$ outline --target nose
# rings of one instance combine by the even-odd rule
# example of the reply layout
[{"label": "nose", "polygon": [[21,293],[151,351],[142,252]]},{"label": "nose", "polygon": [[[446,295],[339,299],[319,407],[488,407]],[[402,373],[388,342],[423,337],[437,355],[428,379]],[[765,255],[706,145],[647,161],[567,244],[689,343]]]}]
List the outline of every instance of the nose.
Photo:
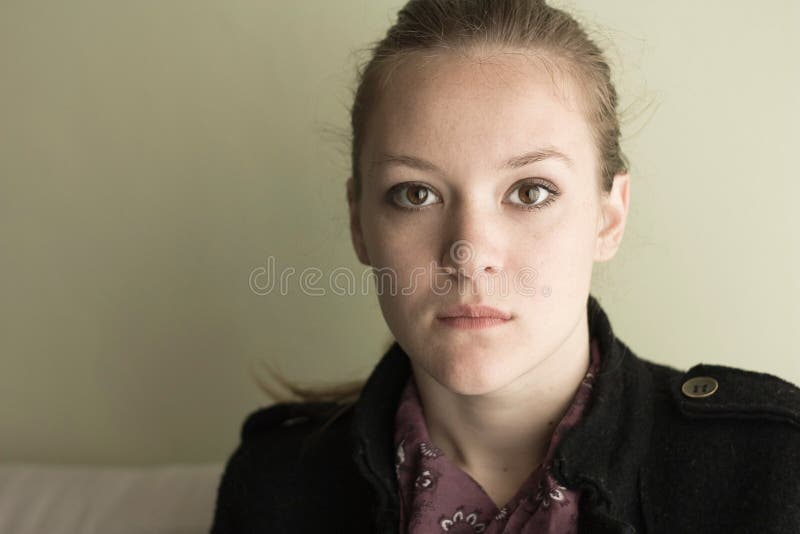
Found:
[{"label": "nose", "polygon": [[494,214],[488,209],[466,206],[453,210],[445,225],[442,255],[440,261],[443,268],[454,276],[474,279],[482,275],[491,275],[499,273],[503,270],[501,251],[504,238],[499,222],[500,214]]}]

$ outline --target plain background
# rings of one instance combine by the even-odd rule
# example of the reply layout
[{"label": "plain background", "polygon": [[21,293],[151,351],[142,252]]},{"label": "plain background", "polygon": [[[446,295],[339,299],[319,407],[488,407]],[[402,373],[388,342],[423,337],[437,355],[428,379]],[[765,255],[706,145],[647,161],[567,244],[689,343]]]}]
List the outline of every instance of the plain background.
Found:
[{"label": "plain background", "polygon": [[[367,376],[390,337],[373,294],[312,296],[299,290],[297,273],[314,266],[327,275],[339,266],[363,273],[350,244],[344,186],[349,171],[348,110],[359,51],[386,32],[401,2],[382,0],[308,0],[293,4],[268,0],[139,0],[135,2],[96,0],[0,0],[0,433],[3,437],[0,461],[136,464],[224,460],[236,445],[244,416],[271,401],[260,393],[247,371],[250,364],[265,359],[299,382],[329,383]],[[632,206],[622,249],[614,260],[596,268],[594,288],[616,332],[639,356],[686,370],[701,361],[766,372],[800,383],[797,331],[800,321],[800,259],[797,158],[800,141],[798,2],[582,0],[559,4],[584,20],[612,60],[625,114],[623,147],[632,165]],[[253,292],[248,278],[272,256],[278,269],[297,269],[286,294]]]}]

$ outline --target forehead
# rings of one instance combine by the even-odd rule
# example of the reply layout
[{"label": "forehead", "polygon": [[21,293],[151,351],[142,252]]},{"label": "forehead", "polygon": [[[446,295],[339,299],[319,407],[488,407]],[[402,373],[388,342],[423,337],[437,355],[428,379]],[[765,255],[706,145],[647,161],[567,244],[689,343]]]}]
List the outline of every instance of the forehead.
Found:
[{"label": "forehead", "polygon": [[405,153],[433,160],[455,172],[478,166],[494,167],[512,155],[543,147],[553,148],[568,155],[583,172],[593,172],[595,150],[589,126],[586,122],[577,88],[568,76],[547,67],[548,63],[526,52],[506,51],[505,52],[458,54],[454,53],[412,54],[394,68],[368,119],[362,162],[369,174],[372,162],[384,152]]}]

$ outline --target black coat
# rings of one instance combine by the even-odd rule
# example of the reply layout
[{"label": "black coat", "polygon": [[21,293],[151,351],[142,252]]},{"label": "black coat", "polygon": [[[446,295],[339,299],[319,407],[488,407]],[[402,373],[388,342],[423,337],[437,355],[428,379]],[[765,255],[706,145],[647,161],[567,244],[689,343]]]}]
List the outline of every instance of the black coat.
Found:
[{"label": "black coat", "polygon": [[[723,366],[700,364],[685,372],[639,358],[613,334],[608,318],[592,295],[587,302],[590,336],[598,338],[603,361],[587,410],[577,425],[565,434],[554,455],[553,476],[563,487],[584,489],[579,516],[579,533],[724,534],[800,534],[800,389],[776,376]],[[411,371],[408,357],[395,341],[376,366],[356,403],[342,406],[331,403],[282,403],[250,413],[242,427],[240,443],[229,459],[219,486],[212,534],[276,533],[397,533],[399,505],[394,467],[393,421],[400,393]]]}]

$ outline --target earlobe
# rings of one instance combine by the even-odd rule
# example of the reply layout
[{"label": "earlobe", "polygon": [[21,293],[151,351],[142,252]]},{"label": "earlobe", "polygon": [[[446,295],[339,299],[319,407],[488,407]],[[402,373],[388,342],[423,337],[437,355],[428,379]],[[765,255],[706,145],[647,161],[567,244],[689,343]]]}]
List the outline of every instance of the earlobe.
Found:
[{"label": "earlobe", "polygon": [[347,189],[347,198],[349,215],[351,239],[354,249],[359,260],[364,265],[371,266],[364,242],[359,211],[359,202],[355,194],[355,184],[354,180],[351,176],[347,181],[346,187]]},{"label": "earlobe", "polygon": [[601,212],[600,217],[601,221],[598,231],[594,262],[606,262],[614,257],[621,244],[629,209],[630,179],[628,172],[614,176],[611,192],[601,197]]}]

